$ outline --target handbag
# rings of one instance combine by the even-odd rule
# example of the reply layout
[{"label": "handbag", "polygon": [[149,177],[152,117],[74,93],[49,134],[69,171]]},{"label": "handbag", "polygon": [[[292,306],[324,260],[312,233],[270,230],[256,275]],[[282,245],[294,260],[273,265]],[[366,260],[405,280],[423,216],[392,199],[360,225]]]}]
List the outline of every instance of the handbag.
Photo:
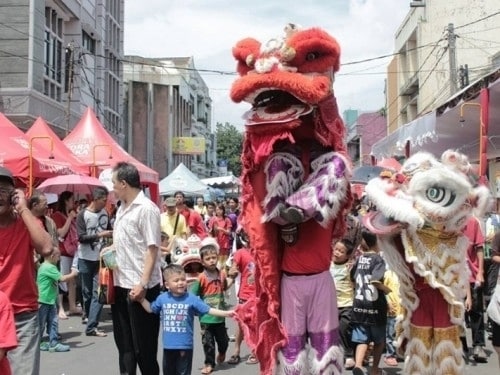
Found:
[{"label": "handbag", "polygon": [[109,268],[104,265],[101,257],[98,279],[99,279],[98,292],[98,299],[99,303],[104,304],[113,304],[115,301],[115,291],[113,279],[113,271]]}]

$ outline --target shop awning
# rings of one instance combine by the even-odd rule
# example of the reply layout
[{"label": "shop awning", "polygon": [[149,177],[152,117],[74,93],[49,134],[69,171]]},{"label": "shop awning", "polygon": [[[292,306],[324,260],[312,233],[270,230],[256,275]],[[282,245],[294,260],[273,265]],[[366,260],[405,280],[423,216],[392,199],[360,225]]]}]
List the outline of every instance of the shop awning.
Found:
[{"label": "shop awning", "polygon": [[407,124],[399,128],[394,132],[377,142],[372,147],[371,154],[378,160],[385,158],[389,158],[395,155],[404,155],[406,142],[409,142],[412,150],[417,147],[432,143],[437,141],[438,137],[436,133],[436,112],[434,111],[418,118]]},{"label": "shop awning", "polygon": [[500,157],[500,70],[496,70],[477,81],[460,92],[443,105],[431,112],[410,122],[376,143],[372,147],[371,154],[377,159],[398,155],[404,155],[406,142],[410,144],[410,155],[422,150],[430,152],[436,156],[440,156],[446,149],[455,149],[467,155],[471,161],[479,161],[479,131],[481,104],[480,94],[481,90],[486,88],[489,92],[489,102],[488,107],[489,119],[482,119],[490,124],[487,135],[487,155],[488,159]]}]

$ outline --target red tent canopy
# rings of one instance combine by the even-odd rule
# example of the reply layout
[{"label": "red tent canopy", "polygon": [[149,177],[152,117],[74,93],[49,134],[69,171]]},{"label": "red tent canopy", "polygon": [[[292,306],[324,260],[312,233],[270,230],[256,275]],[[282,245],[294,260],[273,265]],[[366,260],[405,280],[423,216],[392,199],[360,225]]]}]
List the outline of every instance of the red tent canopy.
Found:
[{"label": "red tent canopy", "polygon": [[90,175],[89,164],[82,161],[75,156],[44,120],[39,116],[35,122],[26,133],[25,133],[28,139],[40,139],[40,143],[44,142],[43,139],[47,139],[46,143],[52,142],[52,148],[53,154],[56,160],[64,160],[70,163],[73,170],[78,174]]},{"label": "red tent canopy", "polygon": [[42,139],[31,140],[18,128],[0,112],[0,163],[11,171],[19,184],[24,186],[29,187],[30,183],[30,161],[32,172],[32,183],[39,180],[63,174],[71,174],[75,173],[71,166],[67,161],[55,158],[50,149],[50,141]]},{"label": "red tent canopy", "polygon": [[127,153],[108,133],[90,108],[88,108],[78,123],[68,136],[62,141],[71,151],[75,155],[84,162],[94,167],[94,174],[97,175],[96,169],[101,171],[111,167],[120,162],[128,162],[136,166],[140,175],[141,183],[149,187],[151,196],[155,202],[158,198],[158,190],[159,174],[155,171],[140,162]]}]

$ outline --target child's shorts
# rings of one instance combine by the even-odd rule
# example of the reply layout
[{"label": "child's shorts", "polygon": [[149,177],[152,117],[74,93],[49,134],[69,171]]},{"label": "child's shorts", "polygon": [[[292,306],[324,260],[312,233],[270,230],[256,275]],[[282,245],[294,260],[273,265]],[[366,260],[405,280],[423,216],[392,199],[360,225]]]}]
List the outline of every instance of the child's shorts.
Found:
[{"label": "child's shorts", "polygon": [[352,334],[352,340],[354,343],[369,344],[371,341],[375,344],[385,343],[386,339],[386,326],[376,326],[366,325],[354,324]]}]

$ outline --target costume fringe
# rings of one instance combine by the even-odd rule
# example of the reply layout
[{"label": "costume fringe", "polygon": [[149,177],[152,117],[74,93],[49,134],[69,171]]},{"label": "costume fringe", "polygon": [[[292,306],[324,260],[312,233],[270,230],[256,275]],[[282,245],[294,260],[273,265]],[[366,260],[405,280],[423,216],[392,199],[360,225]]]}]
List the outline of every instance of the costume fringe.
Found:
[{"label": "costume fringe", "polygon": [[383,213],[385,217],[389,217],[398,222],[407,223],[410,227],[419,228],[424,226],[424,220],[420,215],[413,207],[413,198],[405,194],[404,192],[397,188],[391,180],[379,178],[374,178],[368,182],[365,188],[366,194],[377,208],[379,212]]},{"label": "costume fringe", "polygon": [[274,373],[276,375],[302,375],[309,374],[307,363],[308,353],[307,347],[300,351],[296,359],[293,363],[289,364],[286,360],[281,350],[277,353],[277,364]]},{"label": "costume fringe", "polygon": [[339,375],[343,374],[343,349],[339,346],[332,346],[319,361],[317,358],[317,351],[308,344],[306,346],[299,354],[294,362],[290,364],[287,363],[281,351],[278,352],[278,357],[277,366],[273,374],[278,375]]},{"label": "costume fringe", "polygon": [[465,363],[462,356],[463,352],[459,337],[460,327],[449,327],[451,328],[437,329],[435,330],[434,339],[435,344],[432,361],[434,366],[436,375],[461,375],[465,374]]},{"label": "costume fringe", "polygon": [[319,361],[317,358],[317,352],[313,347],[309,347],[308,359],[310,371],[308,374],[313,375],[338,375],[343,374],[343,370],[344,354],[343,349],[339,346],[332,346],[323,356]]},{"label": "costume fringe", "polygon": [[[263,203],[264,211],[262,218],[262,222],[267,222],[275,219],[279,219],[279,213],[280,205],[277,203],[285,203],[285,199],[291,195],[302,183],[304,176],[304,170],[299,159],[292,154],[280,152],[271,155],[265,165],[264,169],[266,176],[266,191],[268,192]],[[277,169],[276,165],[285,164],[285,168]],[[286,224],[280,222],[277,224]]]},{"label": "costume fringe", "polygon": [[[344,156],[336,152],[330,152],[316,158],[311,164],[312,173],[308,177],[302,186],[285,201],[290,205],[301,208],[304,212],[306,219],[313,218],[323,227],[327,227],[330,222],[339,214],[340,210],[347,198],[347,192],[349,189],[349,183],[346,177],[350,175],[349,165]],[[333,161],[339,158],[344,165],[344,174],[338,177],[335,164]],[[320,202],[319,197],[325,199]]]},{"label": "costume fringe", "polygon": [[403,374],[412,375],[436,375],[433,368],[430,358],[431,354],[430,349],[432,348],[428,348],[423,341],[417,338],[413,338],[407,345],[406,352]]}]

